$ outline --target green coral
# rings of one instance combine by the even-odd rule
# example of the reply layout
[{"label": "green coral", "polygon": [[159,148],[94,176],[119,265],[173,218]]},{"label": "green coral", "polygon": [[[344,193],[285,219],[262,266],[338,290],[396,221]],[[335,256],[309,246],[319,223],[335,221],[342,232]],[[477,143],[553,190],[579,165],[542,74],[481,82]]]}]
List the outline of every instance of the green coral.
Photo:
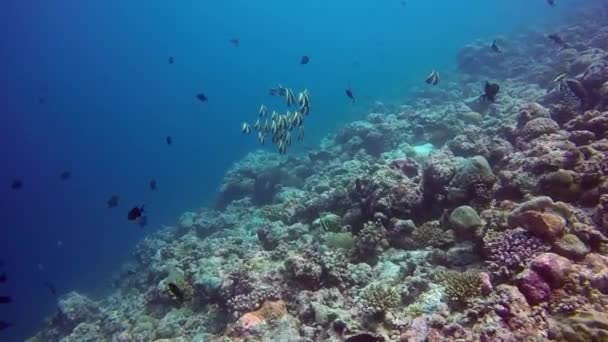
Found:
[{"label": "green coral", "polygon": [[351,232],[340,232],[338,233],[329,233],[325,235],[325,245],[333,250],[337,249],[341,249],[348,250],[352,249],[354,245],[354,238]]},{"label": "green coral", "polygon": [[426,223],[414,230],[412,237],[415,242],[422,246],[427,247],[425,246],[439,247],[448,244],[452,242],[454,237],[452,231],[446,231],[441,228],[440,224],[436,221]]},{"label": "green coral", "polygon": [[375,310],[379,312],[385,312],[391,308],[395,307],[399,304],[401,300],[400,296],[398,292],[395,288],[391,287],[386,287],[378,285],[370,285],[365,291],[363,295],[364,300]]},{"label": "green coral", "polygon": [[340,230],[341,226],[341,218],[337,215],[331,213],[327,213],[320,217],[319,222],[324,231],[332,232],[336,232]]},{"label": "green coral", "polygon": [[480,273],[476,271],[467,271],[463,272],[451,270],[447,270],[437,273],[437,279],[445,288],[445,295],[449,301],[455,304],[466,304],[468,301],[481,295],[481,282]]}]

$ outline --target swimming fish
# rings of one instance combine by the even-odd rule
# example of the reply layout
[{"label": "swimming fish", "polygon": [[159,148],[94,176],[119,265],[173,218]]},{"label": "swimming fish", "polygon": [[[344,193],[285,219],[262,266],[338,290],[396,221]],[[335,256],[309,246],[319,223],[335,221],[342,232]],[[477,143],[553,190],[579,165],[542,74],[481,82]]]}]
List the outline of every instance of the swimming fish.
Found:
[{"label": "swimming fish", "polygon": [[551,81],[555,83],[556,83],[560,82],[567,77],[567,73],[563,73],[558,75]]},{"label": "swimming fish", "polygon": [[176,301],[180,303],[184,302],[185,296],[183,292],[175,283],[171,282],[167,284],[167,286],[168,290],[171,297]]},{"label": "swimming fish", "polygon": [[426,81],[427,84],[433,85],[437,85],[440,81],[440,76],[438,72],[434,70],[427,76]]},{"label": "swimming fish", "polygon": [[301,57],[300,65],[301,63],[301,65],[305,65],[309,63],[310,59],[309,56],[305,55]]},{"label": "swimming fish", "polygon": [[306,88],[303,92],[299,93],[298,99],[299,109],[300,113],[307,115],[309,114],[310,110],[310,100],[309,93],[307,89]]},{"label": "swimming fish", "polygon": [[2,273],[1,275],[0,273],[0,283],[5,283],[7,281],[7,277],[6,273]]},{"label": "swimming fish", "polygon": [[196,97],[199,101],[203,102],[207,102],[208,99],[204,93],[200,93],[196,95]]},{"label": "swimming fish", "polygon": [[157,189],[157,181],[155,179],[151,179],[149,183],[149,186],[152,191],[156,191]]},{"label": "swimming fish", "polygon": [[43,97],[39,97],[38,102],[40,104],[44,104],[46,103],[46,99]]},{"label": "swimming fish", "polygon": [[144,211],[144,207],[143,205],[140,207],[136,207],[138,206],[133,207],[129,212],[127,218],[129,219],[127,220],[133,221],[137,219],[143,215]]},{"label": "swimming fish", "polygon": [[49,290],[49,291],[52,295],[56,297],[57,296],[57,292],[56,288],[52,282],[47,281],[42,284]]},{"label": "swimming fish", "polygon": [[356,101],[352,90],[350,87],[345,90],[346,96],[352,100],[352,103],[356,103],[354,102]]},{"label": "swimming fish", "polygon": [[256,131],[260,131],[261,127],[261,123],[259,119],[257,119],[255,125],[254,123],[254,128]]},{"label": "swimming fish", "polygon": [[304,127],[302,126],[300,126],[298,130],[297,141],[300,141],[304,139]]},{"label": "swimming fish", "polygon": [[555,6],[555,0],[547,0],[547,3],[551,6]]},{"label": "swimming fish", "polygon": [[240,44],[240,40],[237,38],[233,38],[228,41],[236,47],[238,47]]},{"label": "swimming fish", "polygon": [[15,179],[11,184],[11,189],[14,190],[18,190],[22,188],[23,186],[23,182],[19,179]]},{"label": "swimming fish", "polygon": [[502,53],[502,51],[500,47],[498,45],[496,40],[495,39],[492,43],[491,48],[494,52],[498,53]]},{"label": "swimming fish", "polygon": [[288,108],[289,107],[293,105],[295,101],[295,97],[293,91],[289,88],[285,88],[284,94]]},{"label": "swimming fish", "polygon": [[264,145],[265,139],[265,138],[264,134],[260,131],[259,133],[258,131],[258,140],[261,145]]},{"label": "swimming fish", "polygon": [[170,64],[174,64],[174,57],[170,56],[168,59],[168,63]]},{"label": "swimming fish", "polygon": [[553,33],[554,34],[549,34],[547,37],[556,44],[563,48],[567,48],[569,46],[559,34]]},{"label": "swimming fish", "polygon": [[8,304],[12,302],[12,298],[9,296],[0,296],[0,304]]},{"label": "swimming fish", "polygon": [[251,128],[249,124],[245,122],[242,125],[242,132],[245,134],[250,134],[251,132]]},{"label": "swimming fish", "polygon": [[265,105],[261,105],[259,111],[259,113],[258,111],[260,117],[265,117],[267,114],[267,107]]},{"label": "swimming fish", "polygon": [[69,180],[71,177],[71,172],[69,171],[65,171],[60,174],[60,179],[63,181]]},{"label": "swimming fish", "polygon": [[108,199],[107,204],[108,208],[113,208],[118,206],[119,201],[119,197],[117,195],[113,195]]},{"label": "swimming fish", "polygon": [[171,144],[172,146],[173,140],[171,136],[167,136],[166,139],[166,144],[170,146]]},{"label": "swimming fish", "polygon": [[499,85],[495,83],[491,83],[486,81],[484,89],[484,94],[482,95],[483,97],[491,102],[495,102],[497,93],[498,93],[500,89]]},{"label": "swimming fish", "polygon": [[0,320],[0,331],[3,330],[7,329],[8,328],[13,326],[14,325],[10,323],[2,320]]}]

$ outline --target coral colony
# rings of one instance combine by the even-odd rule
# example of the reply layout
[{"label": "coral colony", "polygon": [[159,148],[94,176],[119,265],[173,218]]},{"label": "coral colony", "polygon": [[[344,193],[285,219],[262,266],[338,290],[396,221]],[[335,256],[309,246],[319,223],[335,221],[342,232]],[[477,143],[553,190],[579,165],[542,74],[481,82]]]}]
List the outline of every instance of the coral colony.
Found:
[{"label": "coral colony", "polygon": [[68,341],[457,341],[607,341],[608,326],[608,31],[584,12],[568,26],[554,28],[569,45],[555,45],[543,34],[531,32],[499,40],[500,54],[485,41],[465,46],[458,56],[458,72],[441,71],[442,82],[434,86],[423,82],[402,105],[389,106],[377,103],[365,120],[352,122],[324,139],[319,147],[303,154],[287,153],[292,131],[297,132],[308,109],[308,92],[301,93],[299,103],[288,87],[275,90],[297,109],[286,114],[271,114],[262,106],[258,125],[243,124],[243,131],[274,142],[278,150],[253,151],[227,171],[214,207],[183,214],[175,227],[161,229],[138,244],[132,261],[115,277],[115,292],[97,301],[73,291],[60,297],[57,312],[29,342]]}]

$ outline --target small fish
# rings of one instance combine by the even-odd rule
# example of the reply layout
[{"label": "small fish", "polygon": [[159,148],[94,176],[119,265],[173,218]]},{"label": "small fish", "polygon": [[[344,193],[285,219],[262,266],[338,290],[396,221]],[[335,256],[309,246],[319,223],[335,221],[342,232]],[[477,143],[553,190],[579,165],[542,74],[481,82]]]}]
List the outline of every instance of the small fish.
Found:
[{"label": "small fish", "polygon": [[167,284],[167,286],[168,290],[172,298],[176,301],[180,303],[184,302],[185,296],[183,292],[175,283],[171,282]]},{"label": "small fish", "polygon": [[9,296],[0,296],[0,304],[8,304],[12,302],[12,298]]},{"label": "small fish", "polygon": [[228,41],[236,47],[239,47],[240,43],[240,40],[237,38],[233,38]]},{"label": "small fish", "polygon": [[138,222],[138,225],[142,228],[146,227],[148,223],[148,221],[147,216],[141,216]]},{"label": "small fish", "polygon": [[265,117],[267,114],[267,107],[265,105],[261,105],[258,113],[260,117]]},{"label": "small fish", "polygon": [[170,146],[172,145],[173,141],[172,137],[171,136],[167,136],[166,139],[166,144]]},{"label": "small fish", "polygon": [[242,132],[245,134],[250,134],[251,132],[251,128],[249,124],[245,122],[242,125]]},{"label": "small fish", "polygon": [[498,45],[496,40],[495,39],[492,43],[491,48],[495,53],[502,53],[502,51],[500,47]]},{"label": "small fish", "polygon": [[0,331],[3,330],[4,330],[13,326],[14,325],[6,321],[0,320]]},{"label": "small fish", "polygon": [[260,131],[259,133],[258,131],[258,140],[261,145],[264,145],[265,139],[265,138],[264,134]]},{"label": "small fish", "polygon": [[137,207],[137,206],[134,207],[129,211],[128,216],[127,215],[128,220],[133,221],[137,219],[142,216],[143,216],[144,210],[144,206],[142,205],[141,207]]},{"label": "small fish", "polygon": [[168,63],[170,64],[174,64],[174,57],[170,56],[168,59]]},{"label": "small fish", "polygon": [[547,0],[547,2],[550,6],[554,7],[552,6],[555,6],[556,2],[555,4],[555,0]]},{"label": "small fish", "polygon": [[52,295],[56,297],[57,296],[57,292],[56,288],[52,282],[47,281],[42,284],[49,290],[49,291]]},{"label": "small fish", "polygon": [[39,97],[38,102],[40,104],[44,104],[46,103],[46,99],[43,97]]},{"label": "small fish", "polygon": [[495,102],[497,93],[498,93],[500,89],[499,85],[494,83],[486,82],[484,88],[484,94],[482,95],[485,99],[490,101],[491,102]]},{"label": "small fish", "polygon": [[22,188],[23,186],[23,182],[19,179],[15,179],[11,184],[11,189],[14,190],[18,190]]},{"label": "small fish", "polygon": [[553,33],[554,34],[549,34],[547,37],[556,44],[563,48],[567,48],[569,46],[559,34]]},{"label": "small fish", "polygon": [[71,177],[71,172],[69,171],[65,171],[60,174],[60,179],[63,181],[69,180]]},{"label": "small fish", "polygon": [[352,89],[350,87],[345,90],[345,92],[346,96],[352,100],[352,103],[355,103],[356,101],[356,100],[353,93]]},{"label": "small fish", "polygon": [[115,195],[113,195],[108,199],[107,203],[107,207],[109,208],[113,208],[118,206],[119,200],[119,196]]},{"label": "small fish", "polygon": [[208,100],[207,96],[203,93],[200,93],[196,95],[196,97],[199,101],[203,102],[207,102]]},{"label": "small fish", "polygon": [[558,83],[560,82],[567,77],[567,73],[563,73],[558,75],[551,81],[554,83]]},{"label": "small fish", "polygon": [[286,154],[287,148],[287,147],[284,141],[282,140],[280,140],[278,145],[278,149],[280,154]]},{"label": "small fish", "polygon": [[151,179],[149,183],[149,186],[150,190],[155,191],[157,190],[157,181],[155,179]]},{"label": "small fish", "polygon": [[426,80],[425,80],[427,84],[434,85],[434,86],[440,83],[440,76],[438,72],[434,70],[427,76]]},{"label": "small fish", "polygon": [[310,59],[309,56],[305,55],[301,57],[300,65],[301,63],[301,65],[305,65],[309,63]]},{"label": "small fish", "polygon": [[7,277],[6,273],[2,273],[1,275],[0,273],[0,283],[5,283],[7,281]]},{"label": "small fish", "polygon": [[293,92],[290,88],[285,88],[284,93],[284,94],[288,108],[289,107],[293,105],[295,101],[295,96]]}]

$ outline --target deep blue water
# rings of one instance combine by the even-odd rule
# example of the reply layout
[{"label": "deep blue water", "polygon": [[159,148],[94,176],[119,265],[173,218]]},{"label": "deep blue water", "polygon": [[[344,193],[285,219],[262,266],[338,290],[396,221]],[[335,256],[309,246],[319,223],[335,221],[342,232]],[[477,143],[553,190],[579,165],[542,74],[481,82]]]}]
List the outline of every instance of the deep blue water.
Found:
[{"label": "deep blue water", "polygon": [[[163,224],[173,225],[181,213],[211,203],[222,176],[234,161],[258,147],[254,138],[240,135],[240,122],[255,119],[259,104],[280,105],[266,94],[269,87],[277,83],[312,91],[313,112],[306,122],[307,144],[316,144],[322,136],[365,113],[375,99],[398,104],[410,86],[421,83],[430,70],[454,68],[458,50],[474,38],[490,38],[557,17],[577,2],[564,0],[559,7],[548,9],[544,0],[489,1],[485,0],[407,0],[403,7],[399,0],[219,1],[109,0],[101,1],[63,0],[3,0],[0,5],[0,199],[1,253],[10,281],[0,285],[0,294],[11,294],[15,303],[0,307],[0,317],[17,325],[1,333],[2,339],[19,341],[31,334],[54,309],[56,300],[42,284],[51,280],[61,293],[76,289],[95,296],[111,290],[110,277],[127,258],[136,242]],[[151,225],[143,229],[125,219],[128,209],[145,203]],[[120,195],[120,207],[108,210],[104,203],[114,193]],[[350,84],[358,101],[352,106],[343,93]],[[9,190],[13,178],[21,178],[25,184],[20,191]],[[60,172],[70,169],[73,178],[65,183],[59,180]],[[153,194],[148,188],[149,179],[157,178],[159,190]],[[194,98],[201,91],[210,99],[204,104]],[[298,65],[304,54],[311,57],[310,65]],[[166,135],[171,135],[175,143],[169,148],[164,141]],[[236,37],[241,41],[238,49],[227,41]],[[169,55],[176,61],[168,65]]]}]

